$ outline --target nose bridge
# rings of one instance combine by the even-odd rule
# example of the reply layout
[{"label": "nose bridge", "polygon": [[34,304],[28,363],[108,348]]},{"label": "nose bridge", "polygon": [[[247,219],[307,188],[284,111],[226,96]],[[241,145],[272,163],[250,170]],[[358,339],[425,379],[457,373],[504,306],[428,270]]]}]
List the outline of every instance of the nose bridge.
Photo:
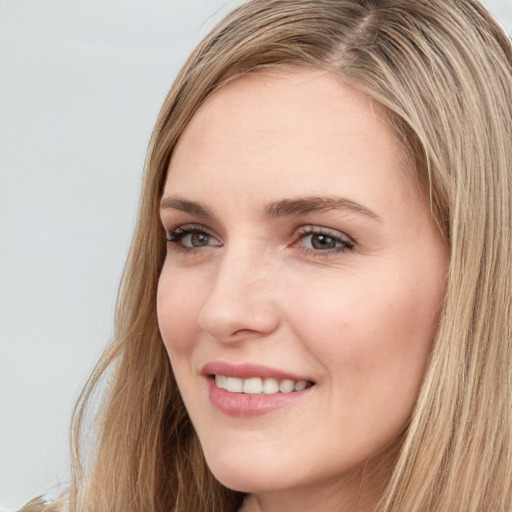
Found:
[{"label": "nose bridge", "polygon": [[219,260],[216,273],[211,284],[211,291],[201,310],[199,321],[203,329],[220,341],[232,339],[234,335],[242,332],[263,334],[271,332],[277,327],[278,321],[277,310],[273,295],[273,277],[272,262],[264,249],[257,243],[246,242],[225,246],[223,253]]}]

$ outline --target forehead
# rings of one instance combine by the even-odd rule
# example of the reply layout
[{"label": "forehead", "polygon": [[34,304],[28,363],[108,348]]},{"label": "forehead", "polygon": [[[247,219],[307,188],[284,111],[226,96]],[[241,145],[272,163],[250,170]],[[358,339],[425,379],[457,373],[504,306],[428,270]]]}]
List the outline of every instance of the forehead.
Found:
[{"label": "forehead", "polygon": [[387,122],[382,108],[361,92],[341,84],[339,80],[322,70],[281,67],[247,75],[228,83],[212,94],[195,113],[176,145],[170,164],[166,188],[172,187],[174,194],[197,187],[218,187],[220,182],[227,186],[234,179],[243,177],[253,193],[272,182],[278,188],[285,185],[288,196],[305,192],[301,188],[305,183],[309,186],[309,194],[324,194],[339,181],[343,181],[343,171],[349,171],[361,189],[374,187],[375,173],[388,172],[387,178],[395,182],[405,177],[412,182],[410,161]]}]

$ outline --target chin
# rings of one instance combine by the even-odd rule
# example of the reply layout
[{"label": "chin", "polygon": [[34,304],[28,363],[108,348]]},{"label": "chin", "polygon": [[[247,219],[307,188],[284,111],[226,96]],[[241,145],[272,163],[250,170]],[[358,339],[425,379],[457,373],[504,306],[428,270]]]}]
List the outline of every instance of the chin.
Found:
[{"label": "chin", "polygon": [[229,453],[219,457],[206,457],[207,464],[211,472],[220,483],[226,487],[233,490],[246,493],[253,493],[270,492],[287,487],[288,483],[283,478],[283,474],[290,474],[275,465],[275,459],[266,462],[255,460],[247,452],[245,456],[229,457]]},{"label": "chin", "polygon": [[249,470],[240,472],[228,467],[218,465],[210,466],[209,464],[210,469],[217,480],[226,487],[233,490],[246,493],[254,493],[272,490],[269,486],[271,482],[266,482],[262,475]]}]

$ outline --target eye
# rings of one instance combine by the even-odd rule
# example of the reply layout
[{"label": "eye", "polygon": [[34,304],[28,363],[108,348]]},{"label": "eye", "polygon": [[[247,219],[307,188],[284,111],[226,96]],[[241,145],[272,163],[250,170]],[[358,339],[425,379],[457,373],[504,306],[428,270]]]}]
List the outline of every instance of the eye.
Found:
[{"label": "eye", "polygon": [[339,232],[325,228],[308,226],[301,229],[299,233],[299,241],[295,243],[308,252],[325,255],[343,252],[352,250],[355,247],[353,241],[347,236]]},{"label": "eye", "polygon": [[322,234],[312,234],[305,238],[309,238],[309,243],[312,248],[320,250],[333,249],[337,247],[337,240],[330,236]]},{"label": "eye", "polygon": [[208,246],[220,246],[221,244],[214,236],[201,226],[189,225],[185,225],[179,227],[167,234],[166,238],[168,242],[174,244],[182,250],[190,250],[199,249]]}]

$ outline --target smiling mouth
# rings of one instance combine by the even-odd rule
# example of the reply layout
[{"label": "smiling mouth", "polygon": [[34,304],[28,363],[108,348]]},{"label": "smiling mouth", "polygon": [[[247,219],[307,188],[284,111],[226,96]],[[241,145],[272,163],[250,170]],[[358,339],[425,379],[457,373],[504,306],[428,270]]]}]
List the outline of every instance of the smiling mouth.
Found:
[{"label": "smiling mouth", "polygon": [[271,377],[253,377],[244,379],[230,376],[220,375],[211,375],[210,377],[214,379],[216,386],[231,393],[258,394],[267,394],[290,393],[300,391],[313,386],[313,382],[305,380],[300,380],[296,381],[289,379],[283,379],[279,380]]}]

